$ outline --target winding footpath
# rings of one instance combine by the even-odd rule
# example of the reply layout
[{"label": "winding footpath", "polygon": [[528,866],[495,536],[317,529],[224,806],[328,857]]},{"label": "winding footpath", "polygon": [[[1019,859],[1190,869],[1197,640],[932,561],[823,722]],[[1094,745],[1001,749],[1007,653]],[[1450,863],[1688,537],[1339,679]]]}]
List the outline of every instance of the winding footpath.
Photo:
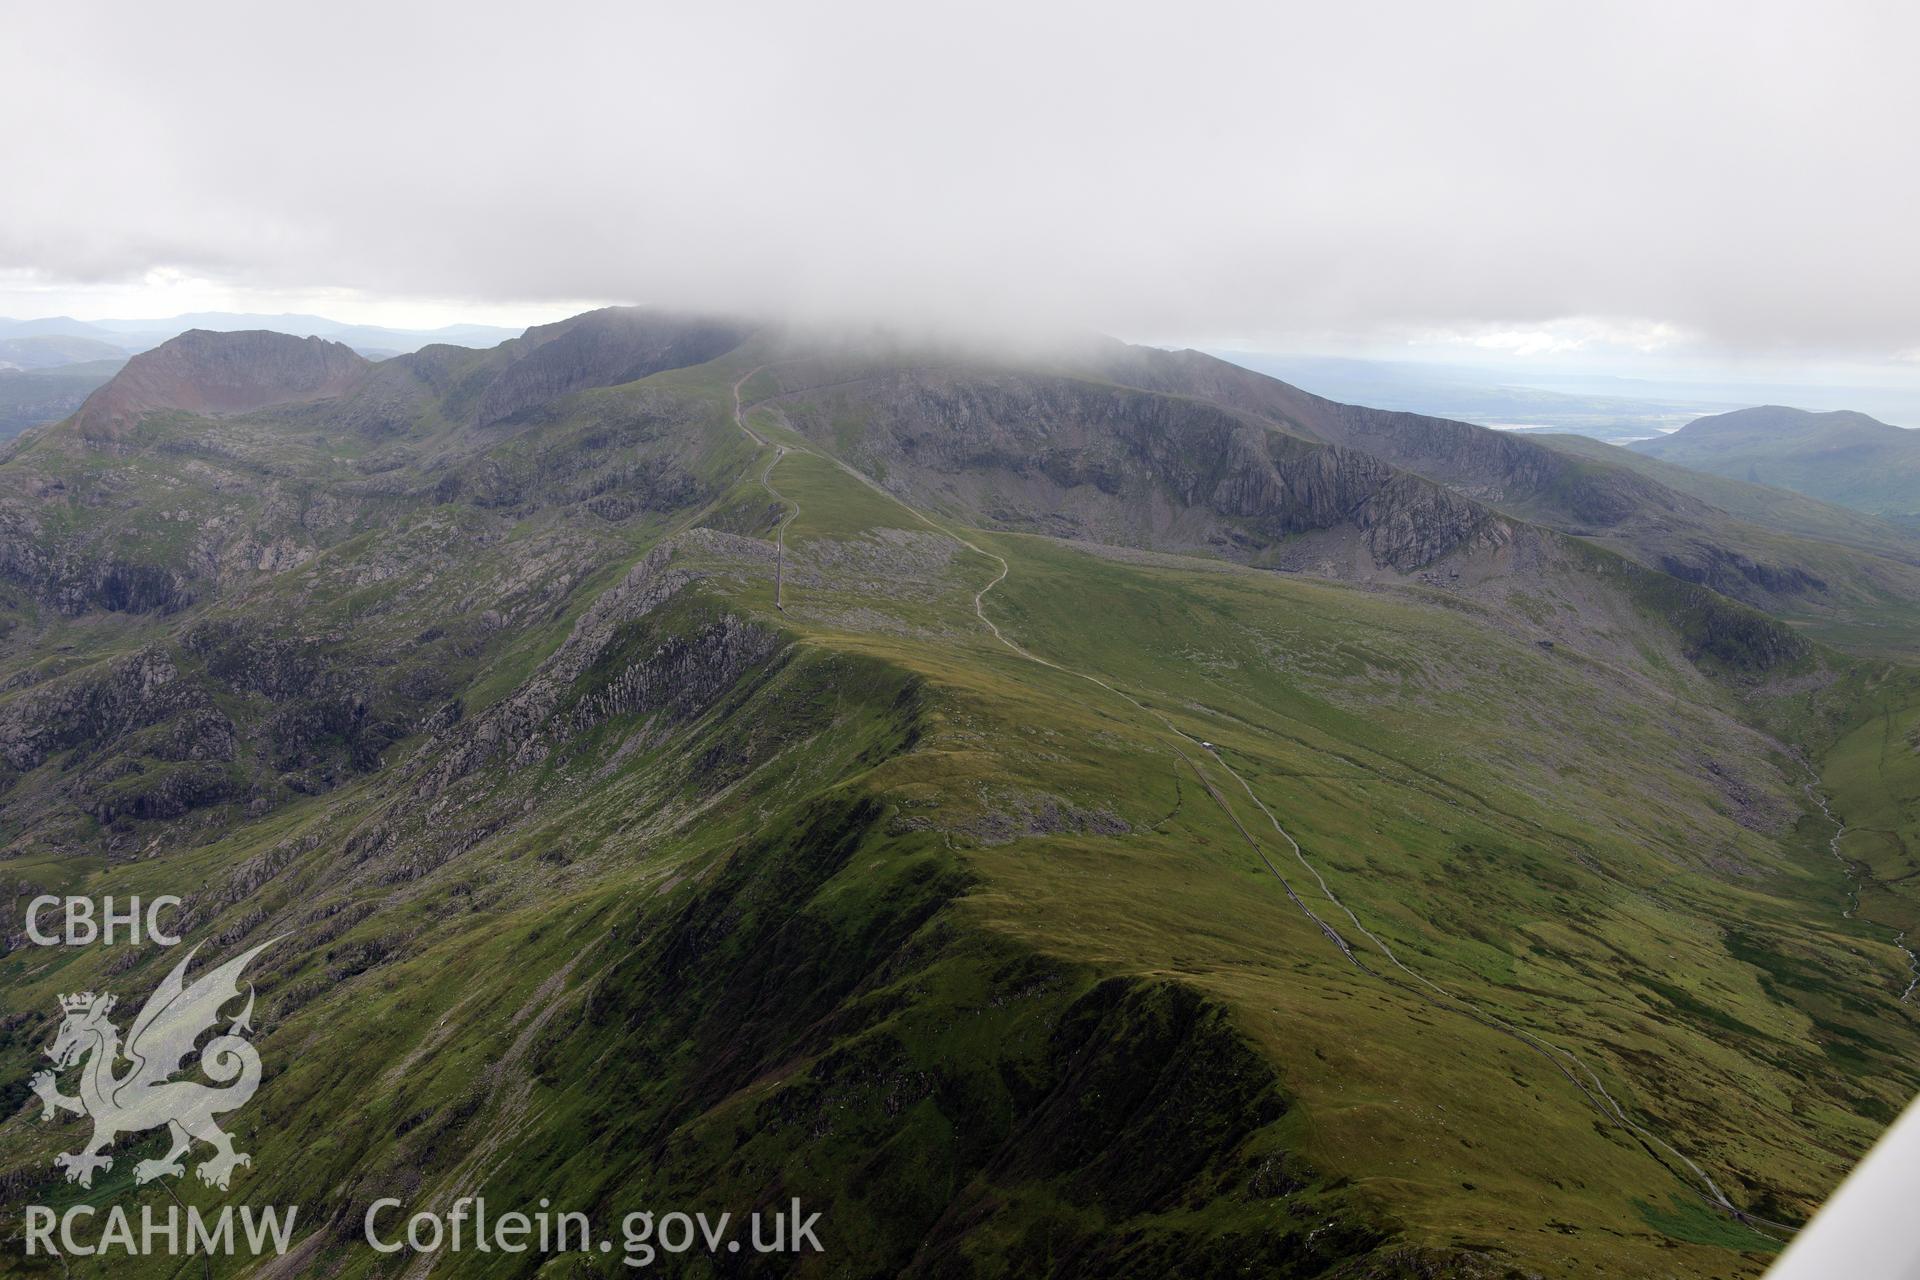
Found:
[{"label": "winding footpath", "polygon": [[[1238,784],[1287,845],[1326,899],[1391,965],[1418,986],[1400,984],[1405,991],[1434,1006],[1466,1017],[1515,1039],[1546,1060],[1585,1097],[1605,1121],[1617,1124],[1635,1136],[1659,1164],[1671,1156],[1689,1171],[1705,1203],[1764,1235],[1764,1228],[1791,1234],[1798,1228],[1749,1213],[1732,1202],[1703,1167],[1665,1139],[1629,1117],[1592,1068],[1574,1052],[1507,1021],[1443,987],[1403,963],[1384,940],[1366,927],[1354,910],[1336,895],[1299,845],[1242,775],[1224,759],[1220,748],[1178,727],[1166,714],[1092,674],[1037,655],[1006,635],[985,612],[985,597],[1010,576],[1009,561],[926,514],[842,460],[801,446],[802,451],[840,470],[903,510],[923,525],[998,565],[996,574],[972,596],[975,617],[997,642],[1021,659],[1096,686],[1157,721],[1173,738],[1171,745],[1291,901],[1358,971],[1378,979],[1387,976],[1366,963],[1342,934],[1304,900],[1194,758],[1203,753]],[[740,387],[766,364],[749,371],[733,385],[735,423],[763,448],[770,443],[746,425],[740,398]],[[779,451],[762,476],[762,484],[778,498],[767,477],[788,448],[774,444]],[[1920,985],[1920,961],[1916,961],[1915,985]],[[780,531],[799,511],[796,503]]]},{"label": "winding footpath", "polygon": [[784,613],[783,591],[784,577],[784,534],[788,526],[800,513],[799,504],[781,494],[770,481],[773,470],[789,451],[786,446],[769,442],[746,423],[741,398],[741,388],[747,380],[768,366],[760,365],[741,376],[732,386],[733,416],[737,426],[762,449],[770,446],[776,451],[760,475],[760,483],[777,502],[787,508],[787,513],[775,528],[776,562],[774,607]]}]

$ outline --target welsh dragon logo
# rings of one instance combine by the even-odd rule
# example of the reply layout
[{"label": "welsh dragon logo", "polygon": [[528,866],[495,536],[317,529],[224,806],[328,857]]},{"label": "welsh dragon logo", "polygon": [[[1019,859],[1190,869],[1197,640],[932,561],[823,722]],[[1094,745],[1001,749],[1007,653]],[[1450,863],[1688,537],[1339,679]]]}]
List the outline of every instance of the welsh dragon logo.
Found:
[{"label": "welsh dragon logo", "polygon": [[[167,1127],[173,1144],[163,1157],[141,1161],[135,1168],[136,1183],[185,1172],[181,1160],[196,1140],[214,1148],[215,1154],[199,1163],[195,1173],[205,1183],[225,1190],[235,1168],[252,1164],[213,1119],[243,1106],[257,1090],[261,1076],[261,1058],[242,1033],[250,1032],[254,995],[249,983],[245,1006],[225,1030],[199,1049],[198,1066],[214,1086],[195,1080],[173,1080],[206,1032],[218,1025],[221,1009],[241,994],[238,983],[244,968],[271,940],[187,984],[184,976],[198,946],[176,966],[140,1010],[122,1047],[120,1030],[109,1018],[117,998],[90,992],[60,997],[65,1017],[48,1052],[55,1069],[38,1072],[29,1084],[43,1102],[43,1121],[63,1111],[93,1118],[94,1134],[83,1150],[55,1157],[68,1180],[90,1188],[95,1170],[110,1169],[114,1160],[102,1152],[121,1134]],[[76,1098],[60,1093],[56,1074],[83,1060]]]}]

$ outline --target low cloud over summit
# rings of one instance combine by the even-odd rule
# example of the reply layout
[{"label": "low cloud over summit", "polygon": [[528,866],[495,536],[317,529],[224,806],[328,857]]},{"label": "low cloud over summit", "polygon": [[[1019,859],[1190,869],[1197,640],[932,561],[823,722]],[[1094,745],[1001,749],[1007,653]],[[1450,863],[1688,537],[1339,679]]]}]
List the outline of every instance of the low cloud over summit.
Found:
[{"label": "low cloud over summit", "polygon": [[1675,328],[1722,347],[1888,354],[1920,346],[1909,300],[1920,288],[1920,259],[1907,252],[1920,175],[1902,160],[1920,94],[1906,64],[1920,21],[1897,6],[1673,5],[1311,6],[896,6],[762,7],[755,13],[564,5],[533,26],[484,6],[339,6],[326,21],[204,2],[177,9],[99,8],[82,24],[46,9],[12,15],[0,72],[15,124],[0,141],[10,186],[0,230],[8,286],[48,298],[163,270],[243,288],[518,303],[600,298],[742,310],[1083,324],[1142,335],[1370,334],[1607,316]]}]

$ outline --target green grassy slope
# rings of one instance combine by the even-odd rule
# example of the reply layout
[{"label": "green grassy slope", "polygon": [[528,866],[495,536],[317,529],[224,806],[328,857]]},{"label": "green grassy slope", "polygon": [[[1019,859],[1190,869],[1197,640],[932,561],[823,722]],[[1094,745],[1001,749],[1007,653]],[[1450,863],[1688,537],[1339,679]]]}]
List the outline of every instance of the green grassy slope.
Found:
[{"label": "green grassy slope", "polygon": [[[226,949],[284,934],[260,969],[262,1092],[233,1128],[256,1159],[236,1194],[303,1205],[302,1268],[383,1275],[371,1253],[343,1247],[372,1198],[551,1200],[610,1218],[634,1208],[752,1209],[798,1196],[821,1213],[828,1251],[802,1274],[1757,1275],[1784,1233],[1711,1208],[1702,1174],[1742,1209],[1788,1225],[1807,1214],[1917,1086],[1896,853],[1866,844],[1919,784],[1898,765],[1901,678],[1822,652],[1759,654],[1765,620],[1568,542],[1539,573],[1478,571],[1458,590],[1399,575],[1364,586],[933,523],[844,469],[775,402],[749,411],[756,431],[793,449],[768,477],[799,510],[786,531],[784,610],[774,609],[766,460],[732,424],[732,386],[763,351],[572,399],[480,437],[427,414],[413,430],[432,463],[385,468],[382,441],[301,438],[279,416],[250,431],[150,419],[145,448],[112,460],[50,441],[8,464],[22,489],[59,471],[75,497],[38,513],[106,565],[179,565],[205,513],[253,522],[290,546],[290,567],[181,580],[172,612],[63,614],[14,585],[7,662],[52,669],[0,695],[0,714],[157,645],[236,727],[235,789],[164,820],[101,803],[174,765],[151,725],[103,742],[82,722],[41,760],[9,763],[7,872],[19,886],[190,896],[193,934]],[[71,1201],[48,1163],[81,1129],[39,1124],[24,1088],[62,990],[143,990],[171,956],[17,949],[1,957],[4,1206]],[[1858,912],[1793,747],[1811,749],[1875,884]],[[621,1274],[618,1259],[467,1257],[446,1274]],[[328,711],[341,689],[412,709],[384,735]],[[125,1152],[93,1198],[165,1205],[128,1176],[143,1148]],[[252,661],[230,671],[216,627],[245,625]],[[293,705],[318,717],[311,735],[272,717]],[[177,1194],[206,1206],[229,1198],[184,1179]]]},{"label": "green grassy slope", "polygon": [[1853,916],[1887,932],[1913,937],[1920,928],[1920,912],[1915,911],[1908,888],[1920,869],[1920,692],[1905,672],[1874,681],[1864,692],[1858,722],[1830,751],[1823,781],[1834,820],[1828,824],[1834,853],[1851,867],[1856,886]]}]

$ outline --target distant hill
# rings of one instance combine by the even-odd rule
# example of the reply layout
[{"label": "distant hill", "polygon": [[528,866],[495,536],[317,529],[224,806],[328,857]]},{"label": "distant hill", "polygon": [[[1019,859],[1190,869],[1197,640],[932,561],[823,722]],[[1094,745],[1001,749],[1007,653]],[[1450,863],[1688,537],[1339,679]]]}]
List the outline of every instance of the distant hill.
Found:
[{"label": "distant hill", "polygon": [[[269,330],[301,337],[316,336],[347,345],[367,355],[413,352],[429,345],[441,344],[486,349],[519,335],[523,330],[490,325],[458,324],[427,330],[395,329],[381,326],[351,324],[313,315],[206,312],[151,319],[109,319],[85,321],[62,317],[16,320],[0,318],[0,342],[23,337],[88,339],[110,345],[119,354],[151,349],[185,332],[197,329],[218,332]],[[9,359],[0,353],[0,365]]]},{"label": "distant hill", "polygon": [[123,348],[98,339],[64,335],[29,335],[0,338],[0,369],[46,369],[86,362],[124,358],[127,353]]},{"label": "distant hill", "polygon": [[103,341],[110,341],[110,331],[91,323],[64,316],[20,320],[0,317],[0,338],[44,336],[64,336],[90,338]]},{"label": "distant hill", "polygon": [[1835,543],[1873,554],[1920,563],[1920,528],[1894,522],[1786,489],[1732,478],[1662,460],[1639,451],[1576,434],[1529,433],[1534,441],[1558,451],[1628,468],[1663,485],[1703,501],[1743,521],[1782,533]]},{"label": "distant hill", "polygon": [[1671,435],[1632,444],[1633,451],[1698,471],[1786,489],[1865,512],[1906,521],[1920,520],[1920,432],[1892,426],[1861,413],[1845,411],[1818,413],[1771,404],[1698,419]]}]

